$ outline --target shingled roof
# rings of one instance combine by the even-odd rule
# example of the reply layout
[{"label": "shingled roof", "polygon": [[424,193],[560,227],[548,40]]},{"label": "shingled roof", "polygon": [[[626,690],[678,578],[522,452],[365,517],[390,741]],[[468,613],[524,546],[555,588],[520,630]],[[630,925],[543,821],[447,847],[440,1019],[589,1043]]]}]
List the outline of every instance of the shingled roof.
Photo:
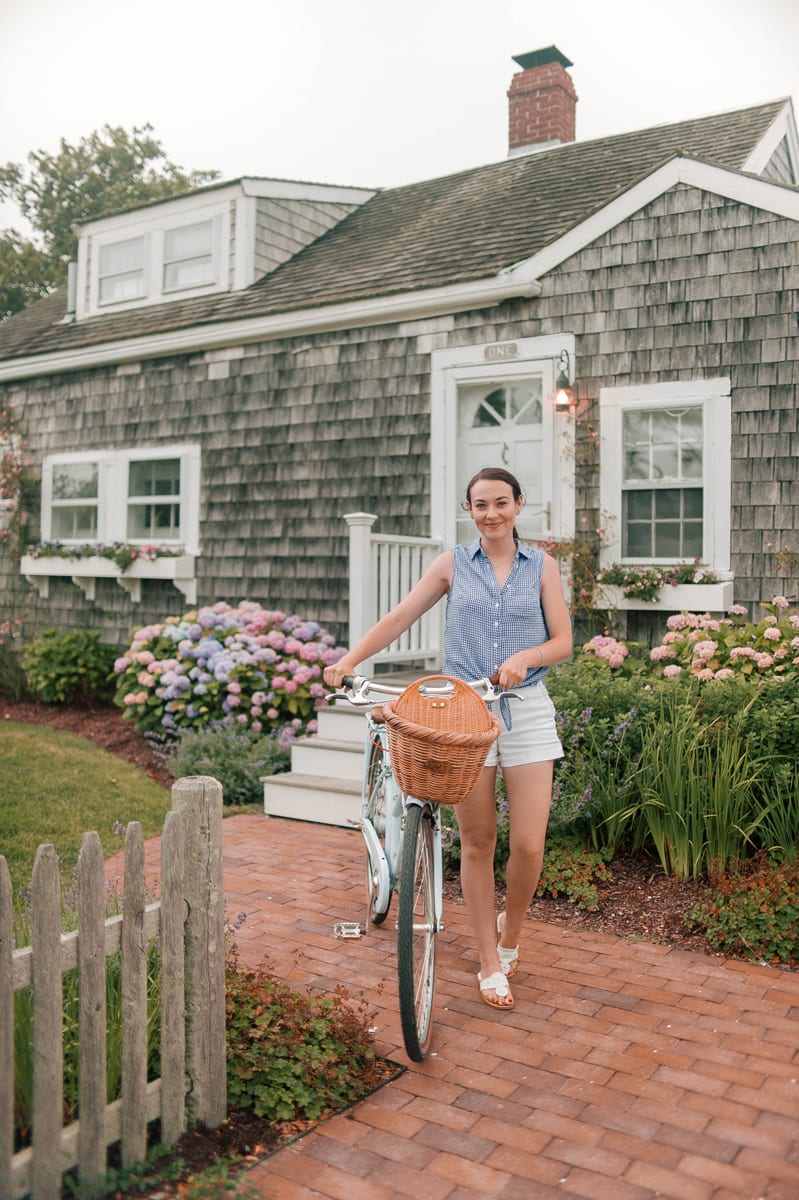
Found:
[{"label": "shingled roof", "polygon": [[112,314],[69,324],[58,324],[67,304],[63,289],[0,325],[0,359],[42,354],[244,317],[282,313],[486,278],[538,252],[678,153],[740,171],[787,101],[779,100],[764,105],[590,141],[572,143],[423,182],[381,191],[304,250],[246,290]]}]

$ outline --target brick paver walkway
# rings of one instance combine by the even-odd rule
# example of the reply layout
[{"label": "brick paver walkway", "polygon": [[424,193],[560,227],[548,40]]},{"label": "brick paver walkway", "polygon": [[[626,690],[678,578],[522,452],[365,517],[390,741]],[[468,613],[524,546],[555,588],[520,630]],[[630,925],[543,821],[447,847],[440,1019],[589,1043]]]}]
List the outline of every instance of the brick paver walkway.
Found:
[{"label": "brick paver walkway", "polygon": [[[799,1193],[799,974],[601,935],[574,932],[530,920],[522,942],[522,964],[513,985],[516,1007],[510,1014],[495,1013],[478,1000],[475,950],[462,905],[449,904],[439,946],[433,1054],[369,1098],[253,1168],[247,1178],[272,1200],[380,1200],[411,1196],[421,1200],[592,1198],[596,1200],[797,1200]],[[255,962],[265,955],[274,973],[295,984],[331,990],[339,983],[370,998],[379,1052],[406,1065],[397,1015],[395,933],[392,919],[359,941],[336,940],[332,927],[337,920],[360,920],[364,909],[363,844],[359,832],[243,814],[224,821],[224,862],[228,914],[249,913],[237,936],[242,961]]]}]

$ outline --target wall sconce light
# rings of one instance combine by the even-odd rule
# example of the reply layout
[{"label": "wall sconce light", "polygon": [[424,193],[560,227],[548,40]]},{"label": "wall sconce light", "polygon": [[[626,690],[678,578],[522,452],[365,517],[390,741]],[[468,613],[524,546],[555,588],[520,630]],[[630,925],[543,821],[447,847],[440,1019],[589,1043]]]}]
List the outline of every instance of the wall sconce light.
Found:
[{"label": "wall sconce light", "polygon": [[557,363],[558,375],[556,380],[554,404],[556,411],[567,411],[575,404],[576,400],[570,375],[570,354],[564,349],[561,353]]}]

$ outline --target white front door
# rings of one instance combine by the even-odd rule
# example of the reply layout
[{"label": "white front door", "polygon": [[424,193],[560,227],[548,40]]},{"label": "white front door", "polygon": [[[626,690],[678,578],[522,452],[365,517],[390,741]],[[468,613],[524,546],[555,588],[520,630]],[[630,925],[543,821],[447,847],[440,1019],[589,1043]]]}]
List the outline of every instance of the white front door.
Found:
[{"label": "white front door", "polygon": [[[525,498],[525,504],[516,525],[523,541],[537,540],[550,534],[552,513],[551,490],[551,456],[546,449],[551,435],[544,422],[542,376],[538,374],[512,381],[490,380],[474,384],[466,383],[458,387],[457,494],[463,500],[470,479],[483,467],[504,467],[519,479]],[[474,525],[468,513],[460,509],[457,522],[457,542],[469,543],[474,535]]]},{"label": "white front door", "polygon": [[431,401],[431,534],[450,546],[456,542],[468,543],[474,536],[474,526],[463,506],[467,483],[483,467],[504,467],[519,479],[526,501],[516,525],[523,541],[535,543],[547,538],[568,539],[574,534],[574,492],[573,415],[555,412],[553,403],[555,364],[565,348],[574,359],[573,337],[567,334],[432,352]]}]

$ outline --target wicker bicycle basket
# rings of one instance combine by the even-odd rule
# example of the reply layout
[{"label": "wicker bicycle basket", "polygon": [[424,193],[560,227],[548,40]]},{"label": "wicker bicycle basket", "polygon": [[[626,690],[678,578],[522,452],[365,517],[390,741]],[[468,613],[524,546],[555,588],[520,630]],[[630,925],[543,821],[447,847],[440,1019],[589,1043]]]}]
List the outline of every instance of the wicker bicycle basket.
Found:
[{"label": "wicker bicycle basket", "polygon": [[476,784],[491,745],[500,734],[501,724],[471,686],[451,676],[433,675],[414,682],[395,700],[384,706],[384,715],[388,730],[390,755],[394,773],[403,791],[418,798],[451,804],[463,801]]}]

